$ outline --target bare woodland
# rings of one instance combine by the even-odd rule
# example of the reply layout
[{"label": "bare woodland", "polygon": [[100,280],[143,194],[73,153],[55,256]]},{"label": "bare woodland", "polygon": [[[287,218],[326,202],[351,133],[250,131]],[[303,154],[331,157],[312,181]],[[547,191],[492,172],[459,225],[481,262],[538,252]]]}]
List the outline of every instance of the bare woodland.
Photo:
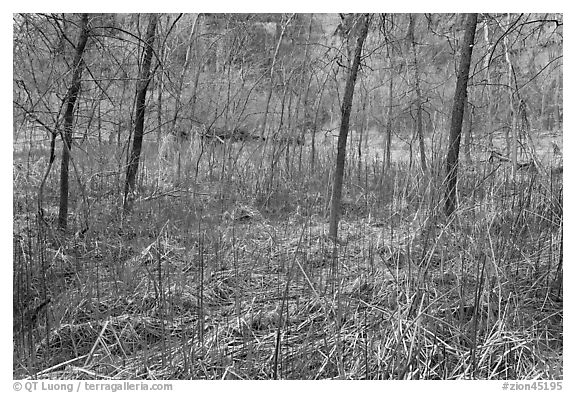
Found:
[{"label": "bare woodland", "polygon": [[563,379],[563,18],[562,14],[381,14],[13,14],[13,378],[68,379]]}]

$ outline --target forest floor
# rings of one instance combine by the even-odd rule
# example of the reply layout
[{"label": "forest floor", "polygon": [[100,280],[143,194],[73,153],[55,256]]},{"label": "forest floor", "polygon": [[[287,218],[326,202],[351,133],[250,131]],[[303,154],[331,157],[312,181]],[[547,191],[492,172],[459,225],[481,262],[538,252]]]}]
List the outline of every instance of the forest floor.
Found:
[{"label": "forest floor", "polygon": [[[339,379],[563,379],[562,243],[563,239],[562,175],[551,142],[562,148],[560,133],[535,137],[536,151],[542,163],[512,179],[507,163],[489,162],[486,157],[473,156],[475,165],[461,165],[459,208],[448,220],[443,214],[442,160],[432,160],[428,174],[399,161],[385,171],[375,155],[365,154],[363,164],[357,165],[353,154],[349,161],[338,244],[326,238],[332,156],[319,154],[316,169],[296,171],[296,164],[279,160],[275,175],[237,164],[235,169],[169,188],[143,187],[128,215],[123,212],[113,172],[99,171],[84,187],[90,207],[90,230],[62,235],[52,227],[57,199],[46,196],[44,220],[36,216],[37,189],[46,165],[22,151],[14,159],[14,378],[101,379]],[[152,184],[164,173],[150,164],[142,170],[141,183]],[[78,189],[73,224],[86,219]],[[115,160],[106,157],[77,164],[81,170]],[[45,195],[57,195],[57,180],[53,181]],[[207,169],[217,171],[212,156],[206,156]],[[396,145],[393,153],[401,157],[404,144]]]}]

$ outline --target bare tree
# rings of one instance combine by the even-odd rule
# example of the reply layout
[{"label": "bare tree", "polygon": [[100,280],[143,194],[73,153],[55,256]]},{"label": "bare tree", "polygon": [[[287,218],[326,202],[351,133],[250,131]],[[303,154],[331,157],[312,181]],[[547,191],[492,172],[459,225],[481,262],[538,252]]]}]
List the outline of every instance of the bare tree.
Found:
[{"label": "bare tree", "polygon": [[[181,175],[182,159],[185,152],[186,143],[183,130],[177,131],[176,128],[178,117],[181,107],[182,93],[190,65],[193,55],[194,45],[196,38],[196,29],[200,15],[194,15],[188,38],[183,66],[180,72],[173,111],[174,113],[171,125],[171,133],[176,136],[176,139],[179,144],[177,155],[176,174],[176,180],[175,184],[179,185],[181,181]],[[197,72],[194,84],[194,89],[197,89],[199,72]],[[192,105],[192,117],[194,116],[193,107]],[[192,139],[192,134],[188,136]]]},{"label": "bare tree", "polygon": [[153,49],[153,45],[158,17],[156,14],[150,14],[148,26],[146,34],[145,45],[146,45],[143,56],[143,62],[137,85],[137,92],[135,113],[136,117],[134,131],[134,137],[132,151],[127,168],[124,195],[124,208],[129,210],[128,196],[129,192],[135,189],[136,178],[142,146],[144,131],[145,106],[147,90],[151,79],[150,71]]},{"label": "bare tree", "polygon": [[[490,56],[486,55],[484,62],[484,66],[486,74],[486,83],[488,91],[487,94],[487,106],[488,110],[487,121],[487,128],[486,133],[488,137],[488,150],[493,150],[494,116],[494,103],[493,101],[494,89],[492,85],[492,74],[490,70]],[[487,51],[488,53],[492,51],[493,41],[490,39],[489,30],[488,18],[485,14],[484,19],[484,23],[483,27],[484,37],[487,47]]]},{"label": "bare tree", "polygon": [[461,136],[463,116],[467,98],[467,87],[471,60],[477,21],[477,13],[467,14],[464,39],[462,43],[461,56],[452,111],[450,134],[446,166],[446,191],[445,212],[447,216],[451,215],[456,208],[457,204],[456,194],[457,174],[458,160]]},{"label": "bare tree", "polygon": [[71,84],[68,90],[65,98],[64,131],[62,134],[63,145],[60,178],[60,198],[58,224],[60,229],[65,230],[67,226],[69,186],[69,171],[70,153],[72,145],[74,116],[75,105],[78,97],[81,86],[81,77],[85,65],[83,58],[84,51],[89,37],[88,14],[82,14],[80,23],[81,31],[76,48],[75,55],[72,66],[73,71]]},{"label": "bare tree", "polygon": [[270,70],[270,81],[269,88],[267,93],[264,114],[261,125],[261,137],[264,137],[265,133],[265,129],[267,124],[268,115],[272,94],[274,87],[274,77],[276,64],[280,47],[282,43],[286,30],[288,26],[292,20],[295,14],[291,14],[281,28],[280,34],[278,39],[272,59]]},{"label": "bare tree", "polygon": [[[463,115],[467,117],[467,124],[464,130],[464,157],[467,163],[472,163],[472,156],[471,149],[472,151],[473,133],[475,117],[475,109],[474,105],[470,100],[465,107],[465,114]],[[474,93],[472,91],[471,95]]]},{"label": "bare tree", "polygon": [[408,36],[409,43],[411,47],[414,66],[414,78],[416,98],[416,131],[419,142],[420,155],[421,161],[421,167],[423,171],[427,171],[424,137],[423,130],[422,107],[423,99],[420,84],[420,76],[418,62],[418,56],[417,45],[415,37],[414,27],[416,23],[417,14],[410,14],[410,18]]},{"label": "bare tree", "polygon": [[362,27],[357,39],[352,66],[351,66],[345,88],[344,96],[341,109],[341,121],[337,149],[336,166],[331,201],[331,208],[329,226],[329,237],[336,242],[337,236],[342,191],[347,139],[349,128],[349,122],[353,99],[355,85],[361,58],[362,48],[368,32],[370,16],[367,14],[361,16],[357,22]]},{"label": "bare tree", "polygon": [[[511,119],[509,128],[511,132],[511,139],[507,137],[507,154],[511,156],[512,170],[512,175],[515,180],[516,175],[518,156],[518,112],[515,100],[515,93],[517,89],[517,86],[515,78],[513,62],[511,58],[509,36],[505,31],[503,41],[505,58],[508,69],[508,94]],[[507,23],[511,26],[511,17],[509,13],[507,16]]]},{"label": "bare tree", "polygon": [[389,71],[388,96],[388,103],[387,114],[386,127],[385,150],[385,168],[390,169],[391,159],[392,128],[393,122],[392,116],[393,114],[393,86],[394,66],[390,52],[390,44],[388,44],[387,49],[386,55],[388,62]]}]

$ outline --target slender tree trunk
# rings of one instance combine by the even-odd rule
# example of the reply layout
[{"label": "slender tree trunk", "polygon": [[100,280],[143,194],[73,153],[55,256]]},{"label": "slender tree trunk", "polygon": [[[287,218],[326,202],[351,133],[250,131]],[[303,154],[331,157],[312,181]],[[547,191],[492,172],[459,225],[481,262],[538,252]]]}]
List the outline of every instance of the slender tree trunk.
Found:
[{"label": "slender tree trunk", "polygon": [[[299,95],[296,107],[296,112],[295,116],[297,124],[301,127],[300,134],[303,141],[305,140],[306,134],[308,128],[307,123],[308,123],[310,114],[308,108],[308,100],[312,78],[313,76],[311,72],[309,77],[308,75],[309,53],[310,41],[312,34],[312,30],[314,14],[310,14],[309,21],[308,32],[306,40],[304,55],[304,66],[301,77],[300,83],[301,89],[306,79],[308,81],[306,87],[305,93],[302,100],[302,95]],[[301,173],[302,169],[302,157],[304,144],[301,144],[299,149],[298,164],[298,173]],[[303,113],[303,120],[300,124],[299,117],[299,112],[302,105]]]},{"label": "slender tree trunk", "polygon": [[265,109],[264,114],[261,125],[261,137],[264,137],[266,128],[269,109],[272,94],[274,86],[274,75],[275,67],[280,47],[287,27],[291,21],[295,14],[292,14],[288,19],[282,26],[281,30],[273,56],[271,65],[270,70],[270,83],[265,103]]},{"label": "slender tree trunk", "polygon": [[62,134],[63,144],[60,180],[60,198],[58,224],[60,229],[66,230],[67,226],[68,210],[69,176],[69,169],[70,153],[72,145],[73,133],[74,111],[76,102],[81,86],[81,78],[84,66],[83,54],[89,37],[88,18],[88,14],[82,14],[80,25],[81,30],[72,66],[73,70],[72,80],[66,96],[66,109],[64,115],[64,133]]},{"label": "slender tree trunk", "polygon": [[[516,106],[514,94],[516,90],[516,84],[514,74],[514,67],[512,63],[512,58],[510,54],[510,48],[508,35],[504,35],[504,56],[506,60],[506,64],[508,65],[508,97],[510,108],[510,130],[511,137],[507,138],[511,141],[507,143],[508,150],[507,152],[512,163],[512,179],[516,179],[516,173],[518,161],[518,109]],[[508,23],[511,22],[510,14],[508,14]]]},{"label": "slender tree trunk", "polygon": [[136,185],[136,181],[144,133],[144,124],[146,96],[151,77],[150,72],[153,49],[153,45],[158,18],[157,14],[150,14],[146,37],[146,46],[144,51],[142,68],[139,77],[137,85],[137,95],[136,99],[134,137],[132,150],[127,169],[124,193],[124,209],[128,211],[130,207],[129,198],[129,193],[135,189]]},{"label": "slender tree trunk", "polygon": [[[278,144],[273,143],[272,146],[269,175],[267,184],[265,187],[266,191],[269,192],[274,189],[275,172],[277,163],[280,159],[284,148],[285,149],[289,152],[292,134],[283,133],[283,121],[286,103],[286,97],[288,93],[289,82],[284,85],[281,103],[280,118],[278,128],[273,134],[273,138],[278,138]],[[282,136],[286,137],[286,141],[283,140]],[[288,167],[286,172],[289,173]]]},{"label": "slender tree trunk", "polygon": [[[179,187],[181,180],[181,163],[186,147],[186,141],[184,137],[185,136],[183,130],[176,131],[176,125],[180,108],[182,92],[186,76],[189,68],[196,27],[198,21],[199,15],[196,15],[191,28],[185,55],[185,59],[178,82],[178,89],[176,93],[176,97],[174,107],[174,115],[171,123],[171,132],[174,136],[178,144],[177,160],[176,167],[176,178],[175,185]],[[191,141],[193,137],[191,129],[188,134]],[[197,77],[195,80],[195,87],[197,84]],[[190,115],[194,116],[193,111]]]},{"label": "slender tree trunk", "polygon": [[511,153],[511,140],[510,135],[511,131],[511,127],[507,126],[505,126],[504,129],[504,135],[506,150],[506,156],[509,157]]},{"label": "slender tree trunk", "polygon": [[545,87],[543,87],[542,90],[541,100],[540,119],[540,126],[541,130],[548,130],[548,124],[546,116],[546,106],[547,102],[546,97],[547,93]]},{"label": "slender tree trunk", "polygon": [[[493,97],[492,99],[493,92],[492,81],[490,69],[490,56],[485,56],[485,61],[484,66],[486,70],[487,91],[488,89],[487,98],[488,113],[487,126],[488,146],[488,150],[491,151],[493,150],[494,117],[493,102]],[[486,52],[489,53],[491,52],[493,43],[491,41],[489,35],[489,30],[488,19],[486,18],[484,22],[484,38],[486,42],[487,46]]]},{"label": "slender tree trunk", "polygon": [[[164,70],[161,70],[158,77],[157,88],[157,136],[156,140],[157,144],[157,154],[160,150],[160,145],[162,137],[162,128],[163,122],[162,118],[163,112],[163,101],[164,79]],[[158,52],[160,56],[160,62],[165,63],[166,50],[164,45],[159,48]]]},{"label": "slender tree trunk", "polygon": [[[516,89],[513,64],[512,61],[509,48],[509,40],[507,35],[504,36],[504,45],[505,59],[508,66],[508,81],[509,103],[511,119],[510,120],[511,142],[509,145],[510,149],[507,153],[511,156],[512,172],[512,179],[516,178],[518,151],[518,112],[516,107],[514,93]],[[509,13],[507,19],[509,24],[511,21],[510,14]]]},{"label": "slender tree trunk", "polygon": [[362,158],[362,143],[364,139],[365,123],[366,105],[367,105],[366,101],[367,91],[365,94],[361,94],[361,109],[359,108],[357,112],[357,118],[360,117],[360,121],[355,124],[357,124],[359,136],[357,149],[358,153],[358,169],[357,174],[359,183],[361,182]]},{"label": "slender tree trunk", "polygon": [[467,86],[477,21],[477,13],[467,14],[466,25],[464,39],[462,43],[461,56],[453,104],[446,168],[446,191],[445,212],[447,216],[451,215],[456,208],[457,204],[456,192],[457,176],[458,158],[460,145],[463,115],[467,96]]},{"label": "slender tree trunk", "polygon": [[102,101],[99,97],[97,105],[98,118],[97,116],[98,141],[98,144],[100,150],[102,147],[102,121],[101,102]]},{"label": "slender tree trunk", "polygon": [[[332,72],[332,68],[326,73],[326,76],[320,88],[317,101],[314,119],[314,125],[318,124],[318,119],[320,110],[322,105],[323,95],[327,82],[331,72]],[[316,151],[316,133],[317,129],[315,125],[312,131],[310,162],[310,173],[314,173],[315,169]],[[332,123],[332,118],[330,122]]]},{"label": "slender tree trunk", "polygon": [[468,117],[467,126],[464,135],[464,150],[465,158],[468,163],[472,163],[471,151],[472,137],[473,130],[474,114],[474,108],[470,103],[467,106]]},{"label": "slender tree trunk", "polygon": [[410,39],[414,65],[415,88],[416,96],[416,130],[419,142],[420,155],[421,161],[421,167],[424,172],[427,170],[424,139],[422,113],[422,97],[420,85],[420,76],[418,66],[416,41],[414,31],[414,26],[416,22],[416,14],[410,15],[409,36]]},{"label": "slender tree trunk", "polygon": [[345,161],[347,137],[348,136],[350,115],[353,101],[354,91],[357,76],[361,58],[362,48],[368,32],[369,22],[369,14],[364,14],[359,22],[362,27],[357,40],[353,61],[346,84],[341,110],[342,115],[337,148],[336,166],[332,193],[330,218],[329,225],[329,237],[336,242],[338,229],[341,199],[343,180]]},{"label": "slender tree trunk", "polygon": [[562,86],[563,82],[562,77],[562,72],[558,73],[556,88],[554,97],[555,99],[555,111],[554,109],[556,131],[562,130],[563,126],[562,99]]},{"label": "slender tree trunk", "polygon": [[392,58],[391,57],[388,48],[387,53],[389,69],[389,75],[388,104],[388,108],[386,128],[386,160],[385,158],[386,165],[386,169],[389,169],[391,164],[391,149],[392,129],[393,121],[392,123],[393,107],[393,75],[394,75]]},{"label": "slender tree trunk", "polygon": [[[192,117],[194,118],[196,111],[195,113],[196,106],[196,102],[198,98],[198,90],[199,82],[203,68],[205,68],[203,66],[199,64],[197,70],[196,74],[195,72],[194,82],[192,90],[192,95],[190,103],[190,112]],[[196,47],[195,54],[197,58],[200,55],[198,49]]]},{"label": "slender tree trunk", "polygon": [[426,158],[425,147],[423,126],[422,111],[422,103],[421,94],[418,81],[418,76],[417,79],[417,86],[416,90],[417,96],[417,115],[416,119],[417,125],[417,132],[419,143],[420,154],[422,171],[426,172],[427,170]]},{"label": "slender tree trunk", "polygon": [[[159,74],[157,86],[157,111],[156,113],[157,117],[156,148],[158,167],[157,175],[156,180],[156,187],[159,186],[162,175],[162,161],[160,155],[162,148],[162,143],[163,107],[164,76],[164,70],[163,68]],[[161,64],[165,64],[166,49],[166,45],[161,45],[158,49]]]}]

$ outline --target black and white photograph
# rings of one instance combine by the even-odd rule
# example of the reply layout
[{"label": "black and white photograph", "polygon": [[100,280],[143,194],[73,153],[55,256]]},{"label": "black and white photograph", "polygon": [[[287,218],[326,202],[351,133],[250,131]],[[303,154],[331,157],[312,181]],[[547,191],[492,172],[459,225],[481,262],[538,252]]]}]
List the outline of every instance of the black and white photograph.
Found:
[{"label": "black and white photograph", "polygon": [[[371,13],[308,12],[274,13],[223,12],[217,13],[12,13],[12,22],[12,379],[48,383],[42,391],[67,389],[66,381],[154,381],[156,390],[171,390],[166,381],[215,380],[469,380],[473,381],[516,381],[518,390],[560,390],[564,379],[563,190],[563,13],[527,12],[429,13],[387,12],[384,1]],[[34,391],[17,381],[12,389]]]}]

